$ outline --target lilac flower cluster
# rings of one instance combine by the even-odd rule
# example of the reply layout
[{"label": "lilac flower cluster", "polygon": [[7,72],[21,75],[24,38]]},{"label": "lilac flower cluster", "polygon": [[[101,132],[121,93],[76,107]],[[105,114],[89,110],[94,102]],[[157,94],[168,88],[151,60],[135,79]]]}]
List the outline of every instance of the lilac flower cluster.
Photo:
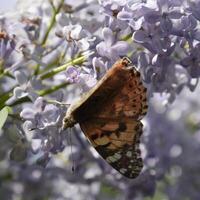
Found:
[{"label": "lilac flower cluster", "polygon": [[[44,0],[32,1],[21,1],[18,7],[19,12],[7,14],[3,13],[0,18],[0,109],[6,108],[6,115],[0,110],[0,196],[4,199],[98,199],[143,199],[147,197],[178,199],[200,199],[199,180],[200,175],[198,169],[200,160],[198,156],[200,152],[199,125],[198,79],[200,75],[200,1],[178,0],[111,0],[87,1]],[[128,56],[141,73],[144,83],[148,89],[149,112],[144,121],[145,126],[141,146],[144,167],[140,176],[133,180],[128,180],[121,176],[105,162],[89,144],[78,126],[66,131],[61,130],[62,120],[69,104],[86,91],[93,87],[112,65],[117,60],[123,56]],[[189,90],[194,92],[193,96],[187,97]]]}]

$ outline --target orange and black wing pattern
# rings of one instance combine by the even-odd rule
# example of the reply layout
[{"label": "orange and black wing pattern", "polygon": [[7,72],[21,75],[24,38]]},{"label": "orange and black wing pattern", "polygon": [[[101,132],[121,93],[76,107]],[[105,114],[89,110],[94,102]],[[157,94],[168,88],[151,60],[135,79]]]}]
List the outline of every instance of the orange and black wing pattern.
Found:
[{"label": "orange and black wing pattern", "polygon": [[139,144],[140,137],[142,133],[142,127],[141,118],[146,114],[147,110],[146,88],[143,85],[141,81],[139,72],[133,67],[128,67],[122,59],[110,69],[108,73],[103,77],[103,81],[96,88],[86,101],[78,108],[74,112],[74,116],[79,123],[82,130],[91,143],[101,156],[115,169],[128,178],[134,178],[138,176],[141,170],[143,165],[140,153]]},{"label": "orange and black wing pattern", "polygon": [[124,118],[123,120],[115,120],[103,118],[98,119],[94,118],[86,122],[80,124],[82,130],[90,141],[93,146],[102,157],[114,168],[118,171],[125,176],[129,178],[134,178],[138,176],[143,166],[143,165],[140,153],[139,144],[140,135],[142,134],[142,123],[139,121],[133,121],[129,119]]}]

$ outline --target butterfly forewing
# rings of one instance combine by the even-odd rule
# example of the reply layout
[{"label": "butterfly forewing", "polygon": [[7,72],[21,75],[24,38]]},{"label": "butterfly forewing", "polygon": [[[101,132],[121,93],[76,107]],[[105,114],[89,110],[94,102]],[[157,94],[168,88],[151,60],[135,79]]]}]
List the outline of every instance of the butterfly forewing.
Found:
[{"label": "butterfly forewing", "polygon": [[129,117],[133,119],[140,119],[146,114],[147,108],[147,104],[146,89],[143,85],[140,79],[140,74],[133,68],[129,73],[125,75],[126,79],[125,84],[119,89],[117,93],[112,99],[112,101],[107,100],[108,106],[100,111],[97,115],[98,116],[107,117],[112,116],[120,118],[125,117]]}]

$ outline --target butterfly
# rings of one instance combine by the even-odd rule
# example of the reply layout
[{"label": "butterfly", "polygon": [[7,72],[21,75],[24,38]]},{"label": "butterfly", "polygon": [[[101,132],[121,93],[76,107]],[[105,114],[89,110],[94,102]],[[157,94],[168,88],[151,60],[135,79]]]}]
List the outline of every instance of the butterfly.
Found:
[{"label": "butterfly", "polygon": [[97,83],[94,87],[84,94],[81,98],[70,105],[63,120],[63,129],[72,127],[78,122],[83,132],[98,153],[116,170],[126,177],[131,178],[137,177],[140,173],[143,167],[143,163],[139,146],[143,126],[141,120],[147,111],[147,90],[142,83],[140,74],[132,64],[129,58],[124,57],[116,62]]}]

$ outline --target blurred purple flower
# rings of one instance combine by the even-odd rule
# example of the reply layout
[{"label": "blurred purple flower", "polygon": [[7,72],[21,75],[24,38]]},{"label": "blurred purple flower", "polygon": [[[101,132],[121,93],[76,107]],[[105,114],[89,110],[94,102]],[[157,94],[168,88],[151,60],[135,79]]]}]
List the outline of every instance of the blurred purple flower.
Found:
[{"label": "blurred purple flower", "polygon": [[78,69],[76,67],[70,66],[68,67],[67,68],[65,74],[67,78],[67,82],[68,81],[71,83],[78,83],[79,81],[79,77],[80,73]]},{"label": "blurred purple flower", "polygon": [[89,48],[90,44],[89,42],[90,40],[88,32],[84,29],[83,28],[82,26],[78,24],[74,25],[70,24],[71,25],[64,26],[61,31],[57,31],[57,36],[58,36],[65,39],[68,43],[69,45],[73,46],[73,45],[83,51],[87,50]]},{"label": "blurred purple flower", "polygon": [[[199,43],[200,39],[199,18],[199,2],[183,0],[111,0],[90,1],[64,2],[59,11],[55,13],[61,1],[30,1],[23,1],[29,14],[24,14],[20,17],[6,15],[5,18],[13,18],[14,23],[7,24],[14,29],[16,37],[1,35],[1,56],[6,66],[11,66],[9,72],[14,76],[15,80],[0,74],[1,92],[0,106],[4,106],[4,98],[13,93],[15,100],[27,96],[32,100],[33,104],[22,102],[13,108],[13,113],[9,115],[0,135],[0,179],[2,183],[0,194],[3,199],[21,198],[33,200],[38,199],[95,199],[99,198],[110,199],[110,191],[112,187],[112,199],[143,199],[151,197],[155,194],[154,198],[185,199],[199,199],[199,161],[198,155],[200,151],[198,90],[199,66]],[[110,167],[97,153],[86,140],[78,126],[72,130],[68,145],[66,132],[60,131],[61,123],[65,109],[48,103],[44,99],[58,98],[58,93],[61,89],[63,96],[58,101],[72,100],[77,92],[77,86],[68,88],[60,88],[66,79],[62,73],[40,80],[42,74],[56,72],[59,67],[73,58],[75,60],[90,51],[95,52],[79,65],[68,67],[65,73],[68,82],[77,84],[85,90],[92,88],[112,64],[122,56],[129,56],[141,74],[142,80],[147,84],[149,97],[153,97],[149,103],[148,115],[143,121],[145,125],[141,145],[144,167],[140,176],[133,180],[127,180]],[[24,121],[21,141],[8,135],[14,126],[21,127],[21,120],[18,116],[19,111]],[[22,57],[21,63],[19,54],[9,53],[10,49],[16,49],[16,38]],[[22,28],[13,28],[17,17],[21,19]],[[196,96],[192,98],[195,93],[187,93],[184,97],[184,87],[188,87],[192,91],[197,91]],[[19,45],[18,38],[23,36],[26,41]],[[46,95],[38,98],[38,91]],[[12,135],[18,133],[19,129],[14,129]],[[66,7],[70,8],[71,13],[66,13]],[[75,172],[71,173],[71,166],[75,167]],[[11,34],[5,25],[1,31],[7,30]],[[162,188],[156,187],[157,183],[161,184]],[[167,103],[168,107],[161,106]],[[59,88],[56,92],[54,88]],[[161,94],[160,98],[155,98]],[[13,47],[11,42],[15,43]]]},{"label": "blurred purple flower", "polygon": [[200,2],[198,1],[188,1],[189,7],[188,5],[188,9],[187,7],[188,11],[190,11],[194,17],[198,20],[200,20]]},{"label": "blurred purple flower", "polygon": [[144,17],[145,21],[151,24],[154,24],[158,22],[160,23],[160,27],[162,31],[166,34],[170,33],[172,29],[172,20],[179,19],[183,16],[183,12],[182,14],[179,9],[176,8],[176,2],[173,6],[173,2],[161,1],[157,1],[159,10],[149,9],[149,11],[145,13]]},{"label": "blurred purple flower", "polygon": [[103,41],[98,44],[96,48],[98,53],[102,56],[107,58],[113,61],[116,61],[121,56],[126,55],[129,49],[129,46],[127,42],[123,41],[116,41],[116,36],[115,38],[114,34],[110,28],[104,28],[102,31],[104,41]]},{"label": "blurred purple flower", "polygon": [[14,49],[15,51],[16,44],[15,37],[16,37],[15,35],[9,36],[7,32],[3,30],[0,30],[0,59],[1,65],[6,62],[9,57],[13,51]]},{"label": "blurred purple flower", "polygon": [[78,69],[78,68],[71,66],[69,66],[66,70],[65,74],[67,78],[67,82],[68,81],[71,83],[75,83],[79,84],[80,87],[82,87],[83,91],[86,91],[93,87],[97,82],[97,80],[95,74],[93,74],[92,70],[87,68]]},{"label": "blurred purple flower", "polygon": [[117,1],[113,0],[114,1],[110,0],[108,1],[100,0],[99,2],[102,7],[103,10],[102,11],[105,15],[106,16],[105,19],[106,25],[113,30],[121,29],[122,30],[126,29],[128,27],[126,21],[125,23],[124,18],[122,21],[119,17],[118,19],[118,14],[120,14],[120,13],[124,7],[125,5],[126,7],[127,2],[122,0]]},{"label": "blurred purple flower", "polygon": [[102,59],[100,58],[102,57],[96,58],[98,57],[94,57],[92,61],[93,66],[94,70],[95,76],[97,79],[101,79],[99,78],[101,77],[105,74],[108,69],[107,62],[104,63]]},{"label": "blurred purple flower", "polygon": [[36,41],[39,37],[40,33],[41,19],[40,17],[30,16],[22,16],[21,19],[22,24],[24,25],[24,29],[26,32],[29,40],[32,41]]},{"label": "blurred purple flower", "polygon": [[38,97],[35,101],[33,105],[33,108],[24,108],[21,113],[20,116],[24,119],[31,121],[35,126],[35,128],[42,129],[49,126],[55,126],[58,122],[60,120],[60,116],[61,112],[56,106],[49,104],[47,104],[45,100],[41,97]]},{"label": "blurred purple flower", "polygon": [[7,104],[9,105],[15,102],[16,100],[27,96],[33,101],[38,97],[38,94],[34,90],[40,87],[39,81],[36,81],[37,82],[35,85],[34,81],[35,82],[34,80],[28,80],[28,78],[26,74],[21,70],[17,70],[19,71],[15,71],[14,74],[16,80],[19,86],[16,86],[13,91],[13,96],[7,100]]},{"label": "blurred purple flower", "polygon": [[41,154],[40,159],[43,154],[42,152],[49,153],[47,152],[55,153],[63,150],[64,146],[60,128],[62,119],[61,117],[63,113],[61,109],[51,104],[47,104],[47,103],[42,97],[38,97],[34,103],[32,108],[28,108],[28,107],[23,109],[20,115],[25,120],[23,128],[26,135],[26,137],[31,144],[32,150],[33,152],[38,154],[39,153]]},{"label": "blurred purple flower", "polygon": [[188,56],[183,58],[180,63],[186,68],[188,72],[191,76],[193,78],[198,78],[200,75],[200,44],[197,44],[188,54]]}]

